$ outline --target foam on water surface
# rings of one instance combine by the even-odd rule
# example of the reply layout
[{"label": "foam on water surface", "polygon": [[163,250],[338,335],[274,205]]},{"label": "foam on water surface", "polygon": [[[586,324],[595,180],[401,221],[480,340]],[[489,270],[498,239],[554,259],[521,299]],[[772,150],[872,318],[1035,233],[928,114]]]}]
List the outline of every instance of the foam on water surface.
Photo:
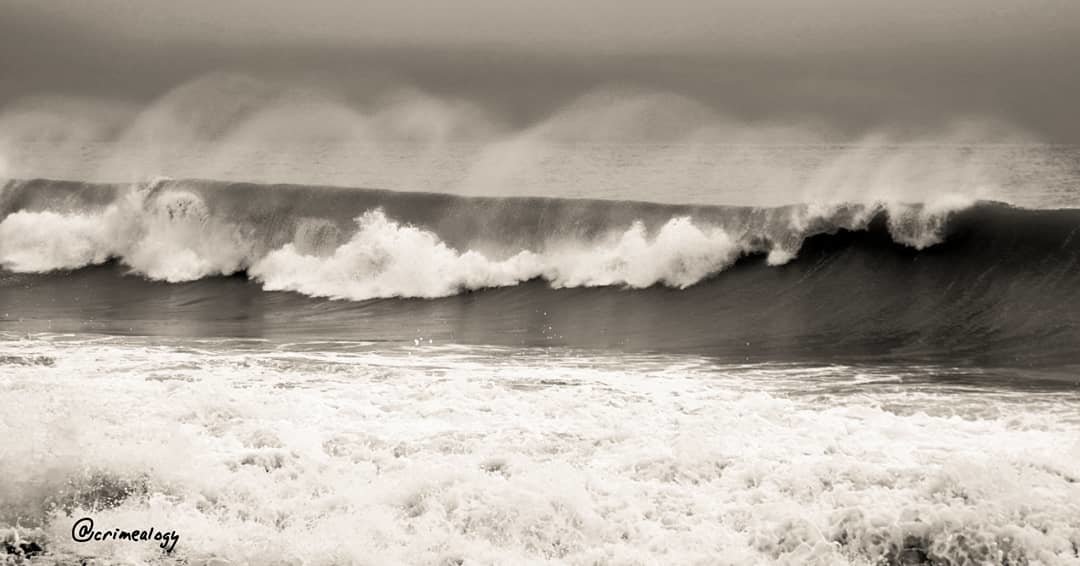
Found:
[{"label": "foam on water surface", "polygon": [[[332,342],[290,344],[257,340],[177,340],[65,335],[5,336],[0,349],[0,528],[9,549],[32,542],[46,549],[41,562],[67,563],[91,555],[115,564],[183,560],[190,564],[807,564],[939,563],[1080,564],[1080,399],[1074,390],[982,386],[949,368],[768,365],[720,365],[697,357],[617,356],[562,350]],[[70,535],[73,521],[87,515],[102,529],[158,527],[181,535],[174,553],[166,557],[155,544],[114,541],[76,544]]]}]

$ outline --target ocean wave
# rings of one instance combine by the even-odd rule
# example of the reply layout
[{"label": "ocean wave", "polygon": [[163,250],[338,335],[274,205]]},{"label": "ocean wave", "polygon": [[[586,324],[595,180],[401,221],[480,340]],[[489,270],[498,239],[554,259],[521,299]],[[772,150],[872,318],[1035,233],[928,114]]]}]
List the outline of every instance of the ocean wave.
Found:
[{"label": "ocean wave", "polygon": [[569,346],[698,353],[738,360],[872,359],[945,360],[958,364],[1059,368],[1046,378],[1075,382],[1080,313],[1080,210],[1024,210],[1003,204],[949,199],[928,203],[843,203],[764,208],[673,206],[639,202],[524,198],[463,198],[450,195],[320,187],[276,186],[165,180],[138,186],[42,181],[8,183],[0,193],[1,320],[26,328],[154,334],[257,336],[292,335],[410,342],[420,338],[463,343]]},{"label": "ocean wave", "polygon": [[604,286],[685,288],[727,269],[745,254],[765,253],[771,265],[780,265],[796,257],[804,239],[816,234],[865,229],[878,214],[887,214],[889,231],[897,242],[920,250],[940,242],[948,215],[974,203],[956,198],[916,205],[883,202],[818,204],[775,208],[676,207],[633,202],[509,198],[483,199],[377,191],[288,186],[253,187],[202,181],[159,180],[147,184],[113,187],[113,197],[102,199],[103,186],[44,181],[7,184],[2,201],[8,213],[0,223],[0,265],[13,272],[67,271],[116,259],[147,279],[180,282],[244,271],[268,290],[290,290],[314,296],[357,300],[392,297],[436,297],[542,279],[555,288]]}]

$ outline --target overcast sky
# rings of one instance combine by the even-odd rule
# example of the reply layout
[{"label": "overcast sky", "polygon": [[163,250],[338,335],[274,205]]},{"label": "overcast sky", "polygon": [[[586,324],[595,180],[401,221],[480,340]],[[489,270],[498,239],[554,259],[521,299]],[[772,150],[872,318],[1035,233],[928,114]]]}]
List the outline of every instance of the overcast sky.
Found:
[{"label": "overcast sky", "polygon": [[289,0],[0,0],[0,103],[41,92],[147,101],[183,82],[212,71],[227,70],[330,82],[347,92],[361,92],[372,76],[392,77],[430,91],[472,98],[518,120],[531,120],[592,87],[610,83],[636,85],[681,93],[746,119],[810,116],[853,134],[885,124],[929,125],[963,115],[984,115],[1012,122],[1053,142],[1080,142],[1080,0],[789,0],[785,1],[491,0]]}]

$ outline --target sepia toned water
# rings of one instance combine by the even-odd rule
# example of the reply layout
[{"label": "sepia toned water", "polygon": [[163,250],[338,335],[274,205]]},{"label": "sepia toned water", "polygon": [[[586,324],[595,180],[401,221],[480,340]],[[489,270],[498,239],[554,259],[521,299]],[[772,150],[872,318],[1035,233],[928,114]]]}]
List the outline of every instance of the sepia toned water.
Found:
[{"label": "sepia toned water", "polygon": [[[122,178],[89,146],[86,160],[34,161],[32,147],[10,160],[0,208],[0,559],[45,564],[643,564],[1080,564],[1080,229],[1077,149],[1057,146],[911,147],[623,146],[455,149],[441,154],[328,154],[316,168],[271,153],[244,163],[243,174],[209,166],[207,156],[160,157],[153,176]],[[101,531],[156,528],[180,536],[169,554],[152,541],[74,541],[71,529],[85,516]]]}]

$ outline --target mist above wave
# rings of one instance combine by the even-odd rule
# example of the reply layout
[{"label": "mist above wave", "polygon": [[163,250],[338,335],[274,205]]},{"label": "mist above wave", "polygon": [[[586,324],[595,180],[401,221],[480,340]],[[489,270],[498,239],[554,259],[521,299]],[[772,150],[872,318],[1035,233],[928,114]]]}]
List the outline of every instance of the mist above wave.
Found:
[{"label": "mist above wave", "polygon": [[1039,140],[991,118],[959,117],[934,131],[912,131],[890,123],[866,132],[844,132],[809,117],[778,116],[751,120],[738,116],[737,109],[722,108],[684,95],[630,86],[603,86],[552,103],[550,114],[523,120],[508,116],[497,104],[424,92],[406,84],[375,80],[365,96],[350,96],[316,83],[262,79],[219,72],[182,84],[148,104],[54,96],[30,96],[0,108],[0,176],[135,182],[163,176],[277,183],[327,184],[472,195],[578,197],[764,206],[820,202],[926,201],[948,191],[974,199],[1012,200],[1033,207],[1052,181],[1070,176],[1054,159],[1032,158],[1022,147],[972,150],[972,144],[1031,143]]}]

